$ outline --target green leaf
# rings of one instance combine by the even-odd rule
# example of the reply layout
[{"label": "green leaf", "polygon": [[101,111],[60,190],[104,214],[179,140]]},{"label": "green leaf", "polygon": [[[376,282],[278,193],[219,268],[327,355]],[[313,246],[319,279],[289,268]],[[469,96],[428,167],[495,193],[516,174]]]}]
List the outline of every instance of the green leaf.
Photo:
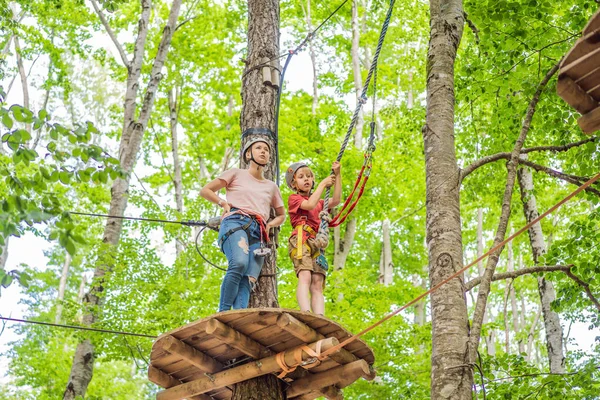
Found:
[{"label": "green leaf", "polygon": [[3,112],[2,115],[2,122],[7,129],[12,129],[13,125],[14,124],[12,119],[11,119],[9,114],[7,112]]},{"label": "green leaf", "polygon": [[47,146],[47,149],[51,152],[55,152],[56,148],[57,147],[56,142],[49,142]]},{"label": "green leaf", "polygon": [[13,276],[9,274],[5,274],[2,278],[0,282],[1,286],[5,288],[6,288],[11,284],[13,280]]},{"label": "green leaf", "polygon": [[59,179],[62,183],[66,185],[69,184],[71,176],[70,173],[69,173],[65,171],[61,171],[59,174]]},{"label": "green leaf", "polygon": [[72,240],[68,239],[67,238],[65,247],[68,252],[71,256],[75,255],[76,251],[76,247],[74,242]]}]

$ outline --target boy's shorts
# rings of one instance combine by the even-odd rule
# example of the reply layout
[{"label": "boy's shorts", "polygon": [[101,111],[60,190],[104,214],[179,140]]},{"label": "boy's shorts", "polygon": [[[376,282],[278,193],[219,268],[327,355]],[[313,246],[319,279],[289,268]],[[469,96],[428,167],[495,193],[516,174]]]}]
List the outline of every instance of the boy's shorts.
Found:
[{"label": "boy's shorts", "polygon": [[303,270],[306,270],[323,275],[325,278],[327,275],[327,271],[317,264],[316,259],[312,255],[319,255],[319,249],[316,247],[314,238],[309,238],[302,244],[302,258],[300,259],[296,258],[297,236],[295,234],[289,238],[288,245],[288,253],[293,263],[296,276]]}]

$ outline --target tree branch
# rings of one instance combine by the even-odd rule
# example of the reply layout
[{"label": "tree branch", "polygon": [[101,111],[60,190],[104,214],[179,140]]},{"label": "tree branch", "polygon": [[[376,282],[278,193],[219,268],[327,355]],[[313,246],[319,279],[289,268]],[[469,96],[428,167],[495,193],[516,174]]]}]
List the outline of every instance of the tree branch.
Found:
[{"label": "tree branch", "polygon": [[[492,277],[491,281],[496,281],[500,280],[513,279],[523,275],[536,273],[541,272],[548,272],[561,271],[565,272],[569,271],[574,265],[558,265],[556,266],[538,266],[527,268],[525,268],[509,272],[494,274]],[[464,284],[465,292],[469,291],[481,283],[482,277],[478,277]]]},{"label": "tree branch", "polygon": [[124,50],[120,43],[119,43],[115,34],[101,10],[95,0],[90,0],[95,11],[99,17],[103,26],[104,26],[109,36],[115,45],[118,51],[122,61],[125,67],[130,68],[130,63]]},{"label": "tree branch", "polygon": [[[503,159],[509,159],[511,153],[507,152],[503,152],[487,156],[475,161],[463,169],[461,170],[460,181],[464,180],[464,178],[479,168],[487,164]],[[581,146],[588,143],[593,142],[599,139],[599,135],[577,142],[570,143],[562,146],[540,146],[522,149],[520,153],[525,154],[532,152],[540,151],[565,152],[572,148]]]},{"label": "tree branch", "polygon": [[[502,210],[493,244],[492,246],[495,247],[502,243],[505,237],[511,210],[511,202],[516,176],[517,168],[519,164],[520,153],[530,128],[531,122],[542,92],[550,80],[559,69],[559,62],[554,65],[547,73],[544,78],[540,83],[528,106],[526,114],[522,124],[521,131],[516,141],[509,161],[507,164],[507,173],[506,184],[502,202]],[[468,352],[468,360],[475,360],[478,347],[481,335],[481,330],[492,278],[496,268],[502,248],[500,248],[488,256],[486,268],[483,274],[473,316],[470,334]]]},{"label": "tree branch", "polygon": [[566,274],[579,285],[582,287],[588,296],[590,300],[595,306],[598,310],[600,313],[600,303],[596,297],[594,296],[589,287],[589,284],[583,281],[569,270],[570,271],[565,271]]}]

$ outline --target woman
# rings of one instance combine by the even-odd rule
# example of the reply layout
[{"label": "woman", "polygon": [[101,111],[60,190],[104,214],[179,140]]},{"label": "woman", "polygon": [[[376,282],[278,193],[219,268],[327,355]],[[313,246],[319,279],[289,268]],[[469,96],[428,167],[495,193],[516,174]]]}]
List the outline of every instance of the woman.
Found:
[{"label": "woman", "polygon": [[[256,138],[247,142],[241,153],[249,169],[233,168],[224,172],[220,176],[203,187],[199,195],[223,208],[223,213],[218,238],[219,245],[228,260],[228,268],[221,286],[219,311],[247,308],[249,302],[250,292],[255,286],[265,258],[260,251],[261,244],[269,240],[268,235],[271,228],[280,226],[285,220],[285,210],[280,191],[276,184],[264,177],[264,169],[270,160],[271,148],[266,139]],[[226,200],[221,198],[216,194],[222,188],[226,188]],[[275,209],[276,217],[268,222],[271,208]]]}]

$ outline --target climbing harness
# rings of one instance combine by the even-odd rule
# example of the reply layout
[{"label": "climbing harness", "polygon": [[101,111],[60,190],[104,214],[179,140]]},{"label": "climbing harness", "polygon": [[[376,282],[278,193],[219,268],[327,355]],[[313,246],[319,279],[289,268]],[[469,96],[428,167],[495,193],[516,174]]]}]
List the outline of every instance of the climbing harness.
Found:
[{"label": "climbing harness", "polygon": [[234,233],[241,230],[246,231],[247,236],[250,237],[249,227],[255,222],[258,224],[260,233],[260,247],[254,250],[254,255],[263,257],[271,253],[271,249],[265,246],[265,242],[269,243],[269,238],[263,218],[258,215],[253,215],[236,208],[231,208],[232,212],[225,218],[235,215],[241,215],[249,219],[244,225],[233,228],[223,234],[219,240],[219,247],[223,252],[223,243]]}]

